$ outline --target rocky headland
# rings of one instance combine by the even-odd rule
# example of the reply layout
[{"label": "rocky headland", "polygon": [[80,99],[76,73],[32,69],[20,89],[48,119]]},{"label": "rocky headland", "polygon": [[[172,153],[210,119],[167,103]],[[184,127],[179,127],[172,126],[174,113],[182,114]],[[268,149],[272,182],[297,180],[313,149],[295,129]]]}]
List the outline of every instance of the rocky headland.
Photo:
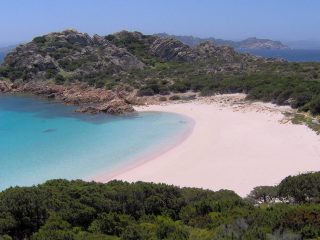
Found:
[{"label": "rocky headland", "polygon": [[[132,71],[142,71],[151,67],[144,57],[153,58],[159,61],[171,61],[191,63],[204,62],[208,60],[220,61],[233,70],[240,69],[240,62],[235,60],[240,57],[245,60],[256,58],[247,54],[236,53],[231,47],[217,47],[208,42],[201,44],[194,49],[175,39],[152,36],[147,36],[137,32],[130,32],[124,31],[103,37],[95,34],[92,38],[87,34],[78,32],[74,30],[66,30],[34,38],[31,42],[18,46],[10,53],[6,57],[1,67],[0,78],[0,92],[26,92],[52,99],[56,99],[68,104],[81,105],[79,112],[119,114],[134,111],[131,104],[143,104],[144,100],[133,87],[119,84],[109,89],[99,85],[103,79],[118,77],[119,81]],[[131,43],[139,45],[137,49],[131,47]],[[212,71],[216,67],[207,70]]]},{"label": "rocky headland", "polygon": [[79,83],[69,84],[68,86],[55,84],[46,82],[34,82],[34,81],[23,84],[11,84],[4,81],[0,81],[0,92],[7,93],[30,93],[38,96],[57,100],[67,104],[80,106],[77,112],[88,113],[97,113],[120,114],[134,111],[131,103],[138,104],[140,103],[129,93],[120,89],[116,91],[107,90],[94,88],[87,85]]},{"label": "rocky headland", "polygon": [[315,99],[311,97],[317,94],[318,85],[316,80],[320,74],[320,69],[317,64],[292,64],[282,60],[258,57],[245,53],[236,52],[232,47],[216,45],[209,40],[192,47],[174,38],[152,35],[145,35],[139,32],[133,32],[123,31],[105,36],[90,35],[70,29],[60,32],[55,32],[34,38],[31,42],[18,46],[5,57],[4,61],[0,66],[0,92],[7,93],[29,93],[61,101],[67,104],[79,105],[79,112],[120,114],[134,111],[132,106],[165,101],[175,101],[179,99],[192,99],[199,96],[208,96],[223,93],[246,93],[250,98],[282,104],[288,104],[296,108],[306,106],[305,110],[318,113],[317,102],[313,105],[308,103]]}]

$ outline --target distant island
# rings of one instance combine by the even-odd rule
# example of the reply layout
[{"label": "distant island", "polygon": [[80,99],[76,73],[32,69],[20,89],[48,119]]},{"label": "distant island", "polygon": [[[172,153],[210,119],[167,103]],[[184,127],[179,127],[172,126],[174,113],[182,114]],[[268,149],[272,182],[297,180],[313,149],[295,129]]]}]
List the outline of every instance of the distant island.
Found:
[{"label": "distant island", "polygon": [[286,45],[285,45],[279,41],[276,41],[268,39],[261,39],[254,37],[248,38],[244,40],[240,41],[235,41],[219,39],[213,37],[205,38],[201,38],[192,36],[188,36],[170,35],[166,33],[157,33],[159,34],[155,34],[155,35],[163,37],[171,37],[177,39],[182,42],[190,46],[195,46],[207,41],[211,42],[218,46],[228,46],[232,47],[236,49],[258,49],[281,50],[286,50],[291,49]]}]

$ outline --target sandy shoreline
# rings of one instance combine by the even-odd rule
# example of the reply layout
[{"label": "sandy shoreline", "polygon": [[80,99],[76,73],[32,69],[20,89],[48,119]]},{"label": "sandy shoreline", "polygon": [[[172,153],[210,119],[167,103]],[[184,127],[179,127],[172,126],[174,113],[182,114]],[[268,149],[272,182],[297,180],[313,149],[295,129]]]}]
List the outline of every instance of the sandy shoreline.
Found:
[{"label": "sandy shoreline", "polygon": [[122,166],[118,166],[113,169],[111,169],[101,175],[97,175],[93,176],[87,178],[88,181],[107,182],[112,180],[117,179],[118,176],[126,172],[134,169],[141,166],[146,163],[153,160],[170,151],[181,144],[187,139],[189,138],[193,131],[194,130],[195,122],[190,117],[187,129],[180,135],[179,135],[175,141],[171,143],[166,146],[162,146],[152,151],[151,153],[143,155],[143,156],[135,159],[134,157],[132,161],[131,161]]},{"label": "sandy shoreline", "polygon": [[[230,103],[228,99],[217,99],[184,103],[161,105],[154,105],[135,108],[139,111],[160,111],[177,113],[192,118],[196,123],[190,136],[179,144],[165,152],[155,156],[139,165],[117,173],[111,178],[131,181],[162,182],[182,186],[207,188],[212,190],[227,189],[233,190],[242,196],[248,194],[253,187],[261,185],[271,185],[275,184],[288,175],[309,171],[316,171],[320,169],[320,137],[313,131],[302,125],[294,125],[286,121],[282,113],[291,109],[284,107],[278,107],[271,104],[257,103],[253,104]],[[109,181],[110,177],[96,179],[102,181]]]}]

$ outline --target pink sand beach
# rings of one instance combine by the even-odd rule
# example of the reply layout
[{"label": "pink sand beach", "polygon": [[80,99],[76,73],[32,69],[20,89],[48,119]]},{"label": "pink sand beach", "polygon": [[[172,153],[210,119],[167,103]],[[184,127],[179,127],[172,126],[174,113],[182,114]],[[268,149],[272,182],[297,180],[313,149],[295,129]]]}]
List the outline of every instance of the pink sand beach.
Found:
[{"label": "pink sand beach", "polygon": [[[181,186],[205,188],[213,190],[226,189],[233,190],[241,196],[246,196],[253,187],[261,185],[273,185],[278,183],[286,176],[303,172],[320,170],[320,136],[303,125],[294,125],[284,120],[283,111],[289,109],[265,103],[229,105],[222,101],[216,99],[212,101],[208,100],[202,101],[196,101],[185,103],[136,107],[136,111],[160,111],[178,113],[192,118],[195,123],[192,131],[180,143],[164,152],[158,153],[139,161],[137,165],[122,169],[112,175],[112,179],[126,180],[131,182],[141,181],[172,184]],[[110,180],[110,175],[97,179],[104,182]]]}]

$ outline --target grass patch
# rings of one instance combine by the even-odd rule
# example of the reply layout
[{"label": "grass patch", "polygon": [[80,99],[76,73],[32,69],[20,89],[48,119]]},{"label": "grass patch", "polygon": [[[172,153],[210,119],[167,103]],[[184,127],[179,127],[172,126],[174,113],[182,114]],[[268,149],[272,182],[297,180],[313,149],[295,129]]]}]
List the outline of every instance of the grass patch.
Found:
[{"label": "grass patch", "polygon": [[298,113],[296,114],[295,114],[291,121],[292,121],[293,124],[303,124],[307,126],[313,130],[318,134],[320,134],[320,123],[315,122],[317,121],[316,118],[314,118],[310,116],[305,115],[305,114]]}]

